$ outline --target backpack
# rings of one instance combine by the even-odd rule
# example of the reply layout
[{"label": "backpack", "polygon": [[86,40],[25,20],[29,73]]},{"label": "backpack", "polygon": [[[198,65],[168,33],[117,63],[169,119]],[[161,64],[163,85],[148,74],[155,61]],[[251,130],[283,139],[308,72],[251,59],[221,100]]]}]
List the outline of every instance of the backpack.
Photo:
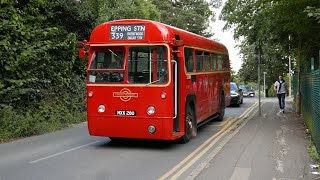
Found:
[{"label": "backpack", "polygon": [[279,92],[283,83],[285,83],[285,79],[284,81],[283,79],[281,84],[279,80],[276,81],[279,83],[279,86],[277,94]]}]

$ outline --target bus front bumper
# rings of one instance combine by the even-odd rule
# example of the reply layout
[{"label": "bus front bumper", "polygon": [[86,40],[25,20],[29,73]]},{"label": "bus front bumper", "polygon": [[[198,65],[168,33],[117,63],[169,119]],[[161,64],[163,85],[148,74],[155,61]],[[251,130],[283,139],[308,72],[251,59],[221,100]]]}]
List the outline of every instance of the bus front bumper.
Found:
[{"label": "bus front bumper", "polygon": [[[173,140],[179,137],[177,134],[173,135],[172,130],[173,130],[172,126],[173,118],[147,118],[125,117],[88,117],[88,127],[90,135],[95,136],[117,137],[124,138],[150,139],[167,140]],[[155,127],[155,132],[150,134],[149,130],[150,126]]]}]

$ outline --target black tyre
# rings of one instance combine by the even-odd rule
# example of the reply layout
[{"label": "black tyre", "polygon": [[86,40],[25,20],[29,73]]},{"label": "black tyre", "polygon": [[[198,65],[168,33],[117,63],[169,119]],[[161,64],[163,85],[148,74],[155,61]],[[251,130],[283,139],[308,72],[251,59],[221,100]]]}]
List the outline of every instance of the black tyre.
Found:
[{"label": "black tyre", "polygon": [[218,121],[223,121],[225,113],[225,98],[224,93],[222,90],[220,94],[219,110],[219,114]]},{"label": "black tyre", "polygon": [[124,138],[114,137],[108,137],[110,138],[112,143],[122,143],[128,140],[129,139]]},{"label": "black tyre", "polygon": [[235,107],[240,107],[240,103],[239,103],[235,105],[237,106]]},{"label": "black tyre", "polygon": [[197,130],[195,117],[194,112],[190,106],[188,105],[187,104],[185,115],[185,134],[180,138],[180,142],[182,143],[186,143],[190,141],[191,138],[196,136],[197,134]]}]

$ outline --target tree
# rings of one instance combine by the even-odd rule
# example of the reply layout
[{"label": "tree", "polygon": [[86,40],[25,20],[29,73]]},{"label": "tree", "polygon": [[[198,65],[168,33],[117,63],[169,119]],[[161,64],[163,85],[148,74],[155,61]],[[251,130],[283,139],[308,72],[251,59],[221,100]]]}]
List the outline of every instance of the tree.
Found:
[{"label": "tree", "polygon": [[[27,108],[38,107],[39,103],[45,99],[49,101],[54,101],[69,94],[66,91],[74,82],[77,76],[75,72],[77,50],[75,45],[76,41],[76,34],[81,32],[67,25],[70,17],[63,18],[64,11],[71,14],[71,12],[61,8],[65,6],[58,2],[54,2],[43,0],[34,0],[32,1],[6,1],[1,3],[0,18],[1,18],[0,33],[1,40],[0,43],[0,62],[1,66],[0,71],[0,104],[3,106],[10,106],[14,107],[22,112]],[[85,69],[80,64],[78,68],[83,69],[81,75]]]},{"label": "tree", "polygon": [[[297,113],[300,114],[300,75],[302,65],[308,63],[305,59],[308,59],[314,49],[319,49],[320,45],[320,34],[318,33],[320,29],[320,25],[317,21],[319,16],[316,12],[320,5],[319,0],[284,0],[280,1],[266,0],[251,0],[247,1],[237,0],[228,0],[222,11],[223,19],[227,21],[225,28],[234,28],[235,36],[236,38],[243,37],[243,45],[253,45],[254,43],[258,43],[264,47],[279,47],[284,53],[281,59],[284,59],[293,53],[297,66],[296,68],[299,74],[297,97]],[[272,57],[271,53],[269,57]]]},{"label": "tree", "polygon": [[[281,46],[288,56],[290,43],[291,48],[297,52],[300,51],[302,56],[306,56],[310,52],[307,50],[314,46],[319,46],[319,41],[315,40],[320,38],[319,32],[319,25],[317,23],[315,18],[310,18],[304,10],[310,6],[313,7],[319,7],[319,0],[313,0],[308,1],[294,0],[275,1],[267,0],[252,0],[248,1],[234,0],[228,0],[222,11],[222,18],[227,21],[225,28],[234,28],[235,32],[234,36],[237,38],[244,37],[245,41],[242,43],[248,45],[253,44],[259,41],[264,46]],[[289,36],[291,37],[289,43]]]},{"label": "tree", "polygon": [[160,14],[156,6],[149,0],[124,0],[120,1],[116,0],[82,0],[82,6],[86,8],[87,11],[92,12],[96,20],[96,25],[106,22],[119,19],[145,19],[154,20],[158,21],[160,17]]},{"label": "tree", "polygon": [[[264,46],[262,49],[263,55],[262,53],[261,62],[261,77],[263,76],[263,72],[267,72],[266,79],[266,83],[269,88],[272,84],[273,84],[275,80],[277,80],[279,75],[285,75],[288,70],[288,65],[287,67],[288,59],[280,48],[279,46],[274,47]],[[240,81],[245,83],[252,82],[257,82],[258,73],[257,70],[257,58],[254,53],[254,51],[255,45],[242,45],[241,47],[240,45],[241,50],[240,52],[242,55],[242,60],[243,62],[240,69],[239,68],[239,73]]]},{"label": "tree", "polygon": [[237,76],[237,72],[236,71],[232,69],[232,66],[231,69],[230,76],[231,76],[230,80],[231,82],[235,82],[238,83],[239,81]]},{"label": "tree", "polygon": [[307,12],[309,17],[313,17],[317,19],[319,24],[320,22],[320,7],[315,8],[317,7],[312,7],[308,6],[305,11],[306,12]]},{"label": "tree", "polygon": [[[210,9],[210,5],[213,5],[213,3],[210,3],[204,0],[182,0],[178,1],[168,0],[159,1],[157,0],[152,1],[160,11],[161,14],[160,21],[166,24],[174,26],[206,37],[209,37],[213,35],[208,29],[211,17],[215,15],[213,13]],[[218,5],[216,2],[214,5]]]}]

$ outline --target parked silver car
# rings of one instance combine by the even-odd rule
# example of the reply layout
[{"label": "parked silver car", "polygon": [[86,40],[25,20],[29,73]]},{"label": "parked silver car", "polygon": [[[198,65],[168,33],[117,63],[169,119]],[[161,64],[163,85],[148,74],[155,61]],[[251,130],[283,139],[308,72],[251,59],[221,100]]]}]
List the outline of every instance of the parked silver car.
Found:
[{"label": "parked silver car", "polygon": [[240,85],[239,88],[242,89],[243,95],[245,97],[254,97],[255,96],[255,92],[251,87],[243,85]]}]

